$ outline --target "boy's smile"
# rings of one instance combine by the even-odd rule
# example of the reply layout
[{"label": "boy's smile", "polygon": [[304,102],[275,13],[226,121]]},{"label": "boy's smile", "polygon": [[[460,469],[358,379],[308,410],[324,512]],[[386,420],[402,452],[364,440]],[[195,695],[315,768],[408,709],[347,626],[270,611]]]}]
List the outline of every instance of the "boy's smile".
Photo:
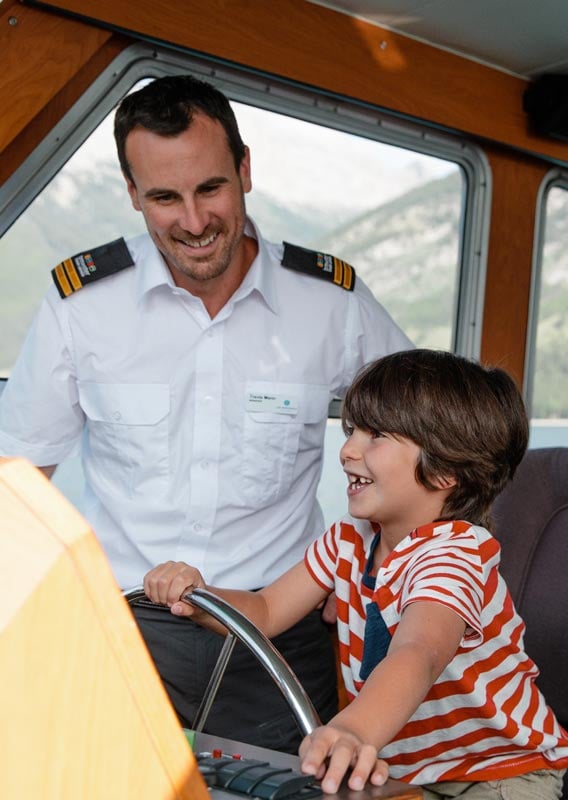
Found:
[{"label": "boy's smile", "polygon": [[347,473],[349,483],[347,491],[348,495],[349,496],[353,495],[360,491],[367,485],[373,482],[370,478],[368,478],[358,475]]}]

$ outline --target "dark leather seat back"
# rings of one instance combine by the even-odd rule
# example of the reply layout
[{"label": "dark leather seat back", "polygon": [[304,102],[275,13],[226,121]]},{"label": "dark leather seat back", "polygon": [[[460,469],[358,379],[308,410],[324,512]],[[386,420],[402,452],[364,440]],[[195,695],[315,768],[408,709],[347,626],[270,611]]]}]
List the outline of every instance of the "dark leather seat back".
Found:
[{"label": "dark leather seat back", "polygon": [[568,448],[547,448],[528,451],[520,465],[513,480],[496,500],[493,509],[493,532],[502,547],[501,571],[508,585],[516,606],[526,624],[525,647],[541,671],[537,684],[562,725],[566,728],[568,724]]}]

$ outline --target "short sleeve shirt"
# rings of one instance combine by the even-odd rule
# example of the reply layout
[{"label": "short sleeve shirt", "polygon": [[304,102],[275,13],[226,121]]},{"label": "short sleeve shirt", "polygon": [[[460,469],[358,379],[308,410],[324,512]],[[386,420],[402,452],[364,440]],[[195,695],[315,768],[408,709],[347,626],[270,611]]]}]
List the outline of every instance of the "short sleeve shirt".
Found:
[{"label": "short sleeve shirt", "polygon": [[364,684],[360,677],[368,605],[376,602],[390,634],[393,638],[406,606],[421,601],[440,603],[456,612],[466,623],[466,630],[458,651],[432,687],[415,714],[380,755],[388,761],[392,776],[420,784],[442,781],[478,781],[495,780],[531,770],[568,767],[568,738],[534,683],[539,671],[523,649],[524,624],[516,611],[504,581],[499,572],[500,546],[486,529],[461,521],[435,523],[418,528],[399,543],[378,569],[374,588],[368,588],[363,580],[365,565],[377,530],[367,522],[346,516],[309,546],[304,559],[313,579],[328,591],[336,590],[341,661],[345,686],[353,699]]}]

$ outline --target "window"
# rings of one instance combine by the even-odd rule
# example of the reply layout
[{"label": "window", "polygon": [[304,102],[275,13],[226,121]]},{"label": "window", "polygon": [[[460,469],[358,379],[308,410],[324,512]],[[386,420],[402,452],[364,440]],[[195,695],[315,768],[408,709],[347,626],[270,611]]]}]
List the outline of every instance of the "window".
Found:
[{"label": "window", "polygon": [[526,392],[531,412],[531,447],[568,446],[568,363],[566,359],[568,346],[568,175],[554,172],[547,177],[541,190],[539,245],[533,279],[526,387]]},{"label": "window", "polygon": [[[488,186],[486,163],[478,151],[456,139],[381,115],[379,111],[203,61],[151,51],[137,44],[120,69],[115,65],[103,75],[86,99],[83,126],[65,120],[33,157],[39,168],[26,164],[0,193],[0,230],[8,228],[0,243],[0,376],[8,375],[39,300],[50,282],[49,270],[67,256],[121,236],[130,236],[144,229],[142,217],[132,209],[116,159],[112,130],[112,109],[123,94],[139,81],[170,72],[191,71],[217,84],[232,99],[243,137],[252,150],[253,192],[247,196],[247,209],[267,238],[276,241],[283,239],[338,255],[350,263],[417,345],[456,350],[467,355],[477,355],[479,344]],[[338,420],[329,421],[321,496],[328,520],[345,512],[345,481],[336,457],[343,437]]]}]

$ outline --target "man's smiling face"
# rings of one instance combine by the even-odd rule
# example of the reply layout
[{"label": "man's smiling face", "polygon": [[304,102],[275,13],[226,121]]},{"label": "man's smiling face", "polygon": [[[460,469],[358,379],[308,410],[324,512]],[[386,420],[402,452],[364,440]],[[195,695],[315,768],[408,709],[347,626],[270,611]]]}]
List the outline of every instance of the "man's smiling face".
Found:
[{"label": "man's smiling face", "polygon": [[162,136],[140,127],[133,130],[127,137],[126,154],[133,178],[127,185],[134,208],[142,212],[150,235],[166,261],[176,284],[199,296],[205,282],[230,279],[239,283],[243,275],[243,232],[246,218],[244,195],[251,190],[249,149],[237,170],[222,124],[201,113],[196,113],[187,131],[175,136]]}]

